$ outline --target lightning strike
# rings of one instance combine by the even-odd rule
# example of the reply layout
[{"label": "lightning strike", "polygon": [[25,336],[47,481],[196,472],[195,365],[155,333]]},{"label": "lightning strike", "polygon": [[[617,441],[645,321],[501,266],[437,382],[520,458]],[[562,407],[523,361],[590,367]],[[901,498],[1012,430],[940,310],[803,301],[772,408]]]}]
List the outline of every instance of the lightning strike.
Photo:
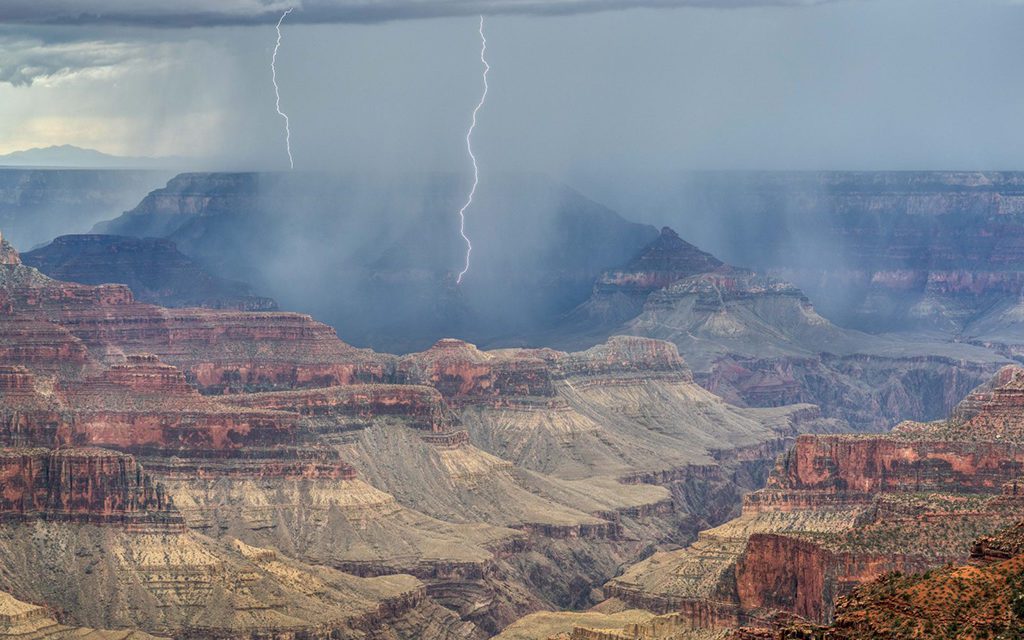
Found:
[{"label": "lightning strike", "polygon": [[472,251],[472,244],[465,232],[465,213],[472,204],[479,182],[479,170],[476,157],[473,151],[472,142],[472,136],[477,124],[477,117],[478,113],[485,103],[488,91],[488,74],[490,67],[486,59],[487,42],[484,32],[484,17],[480,15],[479,30],[481,42],[480,59],[484,67],[483,76],[483,92],[479,102],[472,113],[472,121],[466,136],[466,144],[468,153],[472,162],[474,175],[473,183],[466,202],[459,211],[460,223],[460,234],[467,246],[464,267],[457,277],[457,284],[461,284],[464,275],[468,272],[470,265],[470,258]]},{"label": "lightning strike", "polygon": [[277,113],[284,119],[286,138],[286,147],[290,168],[294,170],[294,162],[291,149],[290,140],[290,123],[288,115],[281,110],[281,101],[279,89],[277,82],[276,69],[276,62],[282,39],[281,26],[284,20],[294,9],[289,7],[281,16],[276,25],[277,38],[272,57],[271,65],[272,77],[276,101],[275,105]]}]

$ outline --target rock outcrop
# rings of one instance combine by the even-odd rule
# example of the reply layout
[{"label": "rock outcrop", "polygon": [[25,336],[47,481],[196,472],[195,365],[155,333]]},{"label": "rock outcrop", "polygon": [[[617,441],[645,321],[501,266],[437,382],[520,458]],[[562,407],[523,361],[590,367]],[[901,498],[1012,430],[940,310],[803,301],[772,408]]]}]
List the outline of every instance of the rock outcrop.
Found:
[{"label": "rock outcrop", "polygon": [[163,488],[146,474],[131,456],[107,450],[92,448],[76,448],[55,450],[6,448],[0,450],[0,519],[28,519],[41,518],[52,521],[114,522],[132,524],[146,523],[180,525],[182,521],[172,508],[172,501]]},{"label": "rock outcrop", "polygon": [[91,286],[55,281],[20,263],[17,253],[9,250],[9,264],[0,266],[0,308],[9,310],[0,320],[0,349],[8,350],[6,364],[47,365],[53,370],[85,363],[83,346],[90,351],[95,362],[115,362],[126,353],[149,353],[182,370],[189,381],[208,393],[317,386],[381,380],[389,372],[391,359],[365,350],[356,349],[339,340],[332,329],[300,314],[239,312],[198,309],[166,309],[136,302],[130,290],[122,285]]},{"label": "rock outcrop", "polygon": [[813,638],[823,640],[862,640],[882,637],[897,640],[916,638],[943,638],[1016,637],[1024,627],[1024,559],[1022,541],[1023,523],[1018,523],[991,536],[984,536],[977,541],[968,564],[947,566],[921,573],[892,573],[858,587],[837,602],[835,620],[828,626],[814,625],[798,618],[777,616],[761,626],[741,628],[733,637],[737,640],[789,640],[799,638]]},{"label": "rock outcrop", "polygon": [[820,625],[841,617],[843,595],[890,572],[920,572],[954,562],[965,562],[973,550],[977,557],[1007,558],[1015,555],[1016,545],[997,538],[974,539],[1007,525],[1024,515],[1019,482],[1022,472],[1021,414],[1013,411],[1023,370],[1009,367],[968,397],[948,420],[929,424],[903,423],[887,435],[802,435],[785,455],[780,456],[766,488],[747,495],[740,518],[701,533],[696,543],[680,551],[655,554],[606,584],[605,595],[658,613],[683,612],[692,625],[704,628],[769,625],[779,611]]}]

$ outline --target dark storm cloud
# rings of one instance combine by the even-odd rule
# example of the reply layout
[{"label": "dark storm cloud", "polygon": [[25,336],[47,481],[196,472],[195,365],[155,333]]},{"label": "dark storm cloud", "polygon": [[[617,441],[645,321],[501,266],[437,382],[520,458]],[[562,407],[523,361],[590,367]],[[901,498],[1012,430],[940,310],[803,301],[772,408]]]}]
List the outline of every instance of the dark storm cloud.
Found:
[{"label": "dark storm cloud", "polygon": [[297,9],[291,18],[292,22],[317,23],[356,23],[482,14],[561,15],[641,8],[697,7],[723,9],[762,6],[790,7],[823,4],[834,0],[221,0],[214,9],[208,0],[4,0],[0,9],[0,24],[37,24],[68,25],[109,24],[163,27],[183,27],[261,24],[291,6]]},{"label": "dark storm cloud", "polygon": [[139,45],[130,43],[90,41],[49,43],[33,39],[10,39],[0,38],[0,83],[7,83],[17,86],[29,86],[39,80],[73,75],[84,70],[95,72],[112,72],[121,65],[139,58],[145,52]]}]

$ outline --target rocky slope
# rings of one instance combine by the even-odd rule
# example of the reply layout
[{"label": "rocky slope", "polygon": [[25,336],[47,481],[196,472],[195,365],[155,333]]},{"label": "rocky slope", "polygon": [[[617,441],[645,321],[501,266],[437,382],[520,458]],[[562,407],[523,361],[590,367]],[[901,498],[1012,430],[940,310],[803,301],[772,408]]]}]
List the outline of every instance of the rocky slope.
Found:
[{"label": "rocky slope", "polygon": [[170,307],[199,307],[262,311],[277,310],[277,304],[271,299],[254,295],[247,285],[217,278],[177,250],[173,242],[159,239],[93,235],[66,235],[55,238],[51,243],[21,256],[24,263],[55,279],[86,284],[120,283],[128,286],[139,301]]},{"label": "rocky slope", "polygon": [[[220,277],[248,282],[289,308],[310,313],[333,326],[354,343],[392,351],[421,350],[444,336],[456,335],[479,341],[546,324],[585,298],[593,280],[605,267],[623,262],[657,234],[653,228],[632,223],[574,191],[539,176],[495,176],[478,194],[477,215],[468,224],[474,247],[471,273],[459,287],[454,287],[454,277],[463,267],[465,247],[458,233],[457,214],[464,188],[453,175],[407,175],[389,181],[379,176],[316,174],[214,174],[182,174],[147,196],[132,210],[95,228],[97,233],[166,238]],[[300,270],[306,275],[298,281],[292,275]]]},{"label": "rocky slope", "polygon": [[[147,629],[159,635],[178,637],[343,637],[422,637],[416,634],[395,633],[394,626],[407,625],[424,632],[443,622],[437,637],[475,638],[473,629],[427,599],[424,586],[412,577],[360,578],[278,557],[274,551],[253,548],[236,541],[218,543],[187,528],[168,493],[127,454],[94,448],[47,449],[11,447],[0,450],[0,484],[4,498],[0,505],[0,585],[23,600],[46,603],[64,619],[95,627]],[[71,630],[57,626],[40,610],[5,596],[0,622],[16,628],[16,637],[60,637],[90,634],[97,638],[149,637],[139,634]]]},{"label": "rocky slope", "polygon": [[734,403],[761,406],[803,402],[818,404],[827,416],[838,417],[861,429],[879,429],[901,419],[935,419],[947,414],[959,399],[1008,361],[1000,355],[982,347],[952,343],[930,335],[873,335],[836,326],[817,313],[805,295],[794,285],[747,270],[725,265],[678,238],[672,230],[667,228],[629,264],[606,273],[596,282],[591,298],[567,316],[561,328],[547,337],[558,344],[585,345],[617,333],[643,336],[675,342],[704,387]]},{"label": "rocky slope", "polygon": [[0,592],[0,638],[30,638],[34,640],[70,640],[74,639],[89,640],[157,640],[156,636],[133,630],[117,631],[99,630],[62,625],[43,607],[20,601],[9,594]]},{"label": "rocky slope", "polygon": [[[733,407],[697,386],[673,344],[642,338],[619,337],[581,353],[526,348],[485,352],[459,340],[443,340],[425,352],[399,357],[349,347],[329,328],[299,314],[163,308],[138,302],[124,285],[91,286],[55,281],[24,265],[11,246],[0,239],[0,391],[0,444],[14,448],[12,472],[1,475],[11,515],[0,529],[0,546],[9,565],[0,564],[0,590],[63,610],[68,621],[93,627],[129,627],[178,636],[345,637],[351,628],[373,637],[482,637],[537,609],[591,605],[599,584],[659,545],[685,543],[695,530],[731,516],[740,491],[757,483],[767,460],[802,432],[842,428],[807,405],[758,410]],[[43,560],[50,539],[68,552]],[[98,604],[87,597],[92,592],[115,594]],[[25,567],[41,565],[33,579]]]},{"label": "rocky slope", "polygon": [[1024,369],[1009,367],[991,383],[971,394],[949,420],[930,424],[905,423],[883,436],[804,435],[779,461],[765,488],[746,497],[741,518],[701,533],[698,542],[681,551],[658,553],[606,584],[606,595],[659,613],[677,612],[692,626],[724,628],[770,619],[774,612],[787,612],[818,623],[832,620],[839,596],[890,571],[920,571],[968,559],[974,538],[1012,523],[1024,513],[1018,482],[1024,467],[1019,440],[1020,413],[1012,408],[1017,406]]}]

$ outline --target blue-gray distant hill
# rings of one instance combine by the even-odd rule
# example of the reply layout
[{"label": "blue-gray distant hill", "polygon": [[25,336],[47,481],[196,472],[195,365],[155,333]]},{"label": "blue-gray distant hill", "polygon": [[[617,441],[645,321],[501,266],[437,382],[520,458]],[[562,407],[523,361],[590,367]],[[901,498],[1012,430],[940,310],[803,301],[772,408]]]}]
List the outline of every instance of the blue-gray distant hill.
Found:
[{"label": "blue-gray distant hill", "polygon": [[21,255],[22,262],[55,279],[93,285],[115,283],[129,285],[137,300],[169,307],[198,307],[255,311],[269,311],[278,309],[273,299],[255,295],[247,284],[222,279],[209,273],[194,261],[178,251],[173,242],[156,238],[138,238],[87,234],[60,236],[48,245]]},{"label": "blue-gray distant hill", "polygon": [[0,167],[0,230],[10,242],[27,250],[49,241],[59,235],[87,232],[97,221],[111,218],[134,206],[151,190],[165,183],[171,174],[161,171],[98,169],[5,168]]},{"label": "blue-gray distant hill", "polygon": [[66,144],[46,147],[40,147],[12,152],[0,156],[0,167],[33,168],[100,169],[170,169],[183,167],[189,160],[178,157],[137,157],[112,155],[95,150]]}]

